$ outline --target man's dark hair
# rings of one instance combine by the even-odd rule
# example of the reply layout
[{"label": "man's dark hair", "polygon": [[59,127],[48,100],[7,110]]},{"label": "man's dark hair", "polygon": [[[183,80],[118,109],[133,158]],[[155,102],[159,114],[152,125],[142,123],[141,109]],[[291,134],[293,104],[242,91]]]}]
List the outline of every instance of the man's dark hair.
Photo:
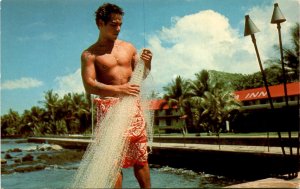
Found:
[{"label": "man's dark hair", "polygon": [[114,4],[106,3],[105,3],[99,7],[95,13],[95,19],[97,26],[98,24],[98,20],[102,20],[105,24],[107,24],[109,20],[110,22],[111,14],[116,13],[114,14],[119,14],[123,16],[124,14],[123,9],[118,6]]}]

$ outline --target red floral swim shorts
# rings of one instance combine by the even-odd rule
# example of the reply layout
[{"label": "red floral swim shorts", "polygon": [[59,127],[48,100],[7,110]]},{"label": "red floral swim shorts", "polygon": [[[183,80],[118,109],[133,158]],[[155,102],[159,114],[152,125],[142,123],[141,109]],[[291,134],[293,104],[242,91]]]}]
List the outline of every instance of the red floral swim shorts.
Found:
[{"label": "red floral swim shorts", "polygon": [[[128,131],[129,144],[127,152],[123,162],[123,166],[121,167],[126,168],[131,167],[135,165],[139,165],[144,166],[147,162],[148,157],[147,146],[147,142],[146,125],[145,121],[139,100],[137,100],[137,110],[133,118],[132,122]],[[111,106],[112,106],[119,102],[121,100],[118,98],[107,98],[103,99],[99,98],[96,98],[95,101],[97,108],[97,122],[98,124],[105,115]]]}]

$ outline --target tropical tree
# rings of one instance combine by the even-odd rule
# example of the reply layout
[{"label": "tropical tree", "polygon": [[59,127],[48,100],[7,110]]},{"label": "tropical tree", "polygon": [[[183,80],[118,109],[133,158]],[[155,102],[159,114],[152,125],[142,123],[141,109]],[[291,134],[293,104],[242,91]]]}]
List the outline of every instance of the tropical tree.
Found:
[{"label": "tropical tree", "polygon": [[[291,27],[290,32],[291,40],[291,44],[288,46],[283,46],[283,60],[285,69],[287,72],[287,76],[286,78],[288,82],[299,81],[299,53],[300,55],[299,46],[299,40],[300,42],[299,33],[299,23],[296,23],[295,25]],[[269,59],[264,63],[266,63],[268,67],[267,69],[274,69],[277,71],[277,75],[278,83],[275,84],[282,83],[283,81],[283,77],[281,67],[281,61],[278,57],[277,59]],[[277,44],[275,47],[279,55],[280,49],[278,45]],[[266,73],[268,78],[272,76],[272,74],[270,74]]]},{"label": "tropical tree", "polygon": [[225,121],[229,120],[232,116],[233,110],[239,109],[240,108],[240,104],[236,101],[232,92],[233,91],[223,90],[225,89],[223,84],[217,83],[212,83],[210,88],[209,91],[206,91],[203,96],[201,105],[204,110],[201,114],[202,122],[205,126],[207,126],[208,131],[209,131],[219,134],[221,131],[223,124],[224,126]]},{"label": "tropical tree", "polygon": [[297,23],[291,28],[290,32],[292,39],[292,45],[290,48],[286,47],[283,48],[284,55],[284,59],[287,66],[288,67],[291,69],[292,77],[292,78],[290,79],[299,81],[299,53],[300,55],[299,47],[300,37],[299,39],[300,32],[299,27],[299,23]]},{"label": "tropical tree", "polygon": [[202,98],[205,92],[206,91],[207,91],[209,86],[208,85],[209,77],[209,73],[207,70],[203,70],[200,72],[195,74],[196,78],[195,80],[189,80],[188,83],[189,90],[188,91],[189,101],[192,107],[190,108],[194,110],[194,111],[191,110],[190,114],[192,115],[193,119],[193,125],[195,128],[195,129],[200,127],[201,117],[201,112],[205,111],[204,110],[201,104],[203,103],[203,98]]},{"label": "tropical tree", "polygon": [[211,73],[205,70],[204,70],[197,74],[196,75],[196,79],[189,84],[190,89],[189,91],[190,101],[193,106],[196,123],[195,123],[197,127],[201,127],[206,130],[214,132],[219,133],[222,125],[226,120],[230,118],[230,115],[233,109],[239,108],[239,103],[236,101],[232,92],[232,85],[224,80],[220,79],[220,77],[213,72]]},{"label": "tropical tree", "polygon": [[90,95],[84,95],[84,93],[79,94],[77,93],[72,93],[67,94],[62,98],[58,97],[60,96],[52,90],[50,90],[46,92],[45,91],[44,100],[40,102],[43,104],[43,107],[34,106],[29,110],[25,110],[21,117],[18,112],[11,110],[6,114],[1,117],[1,131],[2,136],[7,135],[13,135],[21,133],[27,135],[37,135],[54,134],[77,133],[82,133],[87,131],[92,122],[91,117],[91,106],[92,104]]},{"label": "tropical tree", "polygon": [[[245,88],[245,83],[246,85],[249,75],[238,73],[230,73],[219,71],[213,70],[209,70],[208,72],[210,76],[211,77],[215,78],[216,82],[226,83],[226,86],[233,90],[240,90]],[[245,79],[242,83],[241,80]],[[248,78],[246,79],[244,78]],[[246,80],[246,83],[245,82]]]},{"label": "tropical tree", "polygon": [[34,129],[40,122],[44,122],[45,117],[46,113],[45,109],[41,108],[37,106],[34,106],[30,109],[32,110],[25,110],[22,116],[21,121],[21,130],[23,134],[34,134],[35,129]]},{"label": "tropical tree", "polygon": [[61,129],[60,129],[57,123],[57,121],[63,120],[65,114],[64,109],[62,105],[62,100],[57,93],[53,92],[53,90],[48,90],[50,91],[45,92],[44,98],[46,99],[40,102],[44,105],[45,109],[45,113],[43,116],[43,121],[42,121],[36,126],[41,130],[35,129],[36,134],[37,133],[46,134],[60,134],[59,131],[63,130]]},{"label": "tropical tree", "polygon": [[[170,107],[177,106],[182,113],[183,113],[183,109],[182,109],[184,105],[184,101],[186,100],[188,87],[187,82],[179,76],[177,76],[174,81],[173,79],[170,85],[163,87],[163,89],[166,93],[163,97],[166,101],[166,102],[169,106]],[[164,105],[166,104],[162,104],[162,108]]]},{"label": "tropical tree", "polygon": [[80,127],[76,124],[74,124],[76,118],[75,118],[74,114],[75,110],[72,108],[77,105],[73,105],[72,96],[72,94],[70,93],[64,95],[62,101],[61,99],[60,108],[62,111],[62,119],[64,119],[67,132],[70,133],[75,133],[79,130],[76,128]]},{"label": "tropical tree", "polygon": [[187,115],[187,119],[185,119],[187,127],[188,125],[189,127],[192,123],[192,119],[193,117],[191,113],[191,105],[189,101],[188,100],[188,90],[189,90],[187,81],[182,78],[178,76],[167,86],[162,88],[165,92],[165,94],[163,97],[166,101],[166,102],[161,104],[161,108],[168,104],[169,107],[172,107],[177,106],[181,115]]},{"label": "tropical tree", "polygon": [[14,111],[11,108],[6,115],[1,116],[1,134],[2,136],[9,135],[15,135],[20,133],[20,126],[21,118],[18,112]]},{"label": "tropical tree", "polygon": [[54,94],[52,91],[48,91],[46,94],[44,103],[46,106],[52,118],[51,117],[52,128],[52,132],[61,133],[81,133],[85,131],[91,123],[90,104],[91,104],[90,100],[90,96],[85,96],[84,94],[72,93],[65,94],[60,100],[58,94]]},{"label": "tropical tree", "polygon": [[46,109],[48,117],[49,120],[44,120],[48,122],[51,128],[52,132],[56,133],[55,125],[55,121],[58,120],[57,114],[58,116],[59,114],[59,105],[60,101],[59,100],[59,96],[58,94],[53,92],[53,90],[48,90],[50,91],[45,92],[45,100],[41,102],[44,104],[44,105]]},{"label": "tropical tree", "polygon": [[152,90],[149,96],[149,97],[146,98],[153,99],[159,99],[160,97],[159,93],[157,91],[153,90]]},{"label": "tropical tree", "polygon": [[90,99],[91,99],[89,95],[85,96],[83,93],[81,94],[74,93],[72,96],[72,101],[71,106],[74,117],[78,120],[79,120],[79,132],[83,132],[90,126],[92,119],[91,121],[90,103],[91,105]]}]

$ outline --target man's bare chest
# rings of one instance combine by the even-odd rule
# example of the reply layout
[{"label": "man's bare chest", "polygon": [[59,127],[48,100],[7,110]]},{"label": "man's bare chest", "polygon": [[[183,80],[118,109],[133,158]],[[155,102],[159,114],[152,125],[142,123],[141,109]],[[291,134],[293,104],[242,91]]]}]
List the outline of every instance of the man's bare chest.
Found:
[{"label": "man's bare chest", "polygon": [[98,71],[102,72],[102,71],[106,72],[110,70],[123,67],[123,68],[130,67],[131,67],[132,56],[125,52],[120,52],[118,53],[106,53],[102,55],[96,56],[95,61],[95,67]]}]

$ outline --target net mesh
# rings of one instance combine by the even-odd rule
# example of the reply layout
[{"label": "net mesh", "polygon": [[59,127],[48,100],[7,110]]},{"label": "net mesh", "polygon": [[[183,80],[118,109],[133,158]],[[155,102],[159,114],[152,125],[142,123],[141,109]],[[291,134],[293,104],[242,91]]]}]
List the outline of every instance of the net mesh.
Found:
[{"label": "net mesh", "polygon": [[[126,132],[129,128],[131,124],[133,116],[137,109],[136,102],[139,97],[129,96],[124,96],[118,103],[111,107],[109,109],[106,114],[99,123],[97,123],[92,141],[88,146],[77,171],[72,181],[71,188],[112,188],[116,182],[122,166],[124,158],[128,148],[128,137],[126,137]],[[150,105],[147,94],[142,92],[141,97],[142,106],[146,122],[146,128],[148,139],[148,143],[151,149],[153,134],[152,135],[153,111],[150,111]],[[139,59],[129,83],[141,85],[144,79],[145,67],[143,61]]]}]

